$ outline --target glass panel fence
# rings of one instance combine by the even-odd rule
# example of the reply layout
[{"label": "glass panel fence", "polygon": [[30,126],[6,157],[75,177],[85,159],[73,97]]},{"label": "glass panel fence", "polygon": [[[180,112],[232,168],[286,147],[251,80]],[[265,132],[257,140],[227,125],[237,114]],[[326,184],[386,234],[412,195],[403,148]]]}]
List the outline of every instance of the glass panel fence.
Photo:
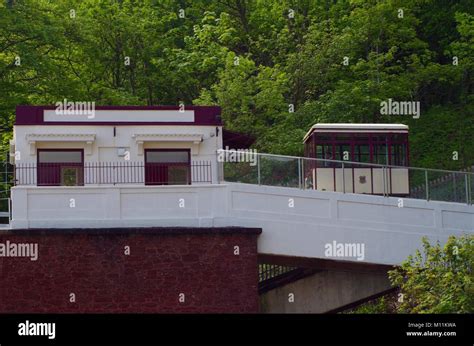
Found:
[{"label": "glass panel fence", "polygon": [[248,162],[222,162],[223,168],[224,180],[230,182],[243,183],[254,184],[258,184],[258,169],[257,165],[253,165]]},{"label": "glass panel fence", "polygon": [[429,200],[453,202],[466,203],[468,202],[468,195],[467,174],[462,172],[451,172],[427,170],[426,174],[428,182],[428,196]]},{"label": "glass panel fence", "polygon": [[262,154],[254,154],[258,158],[253,166],[248,162],[224,162],[224,181],[298,188],[361,194],[371,194],[387,196],[394,196],[428,200],[464,203],[472,203],[474,194],[474,172],[459,172],[396,166],[381,165],[355,162]]},{"label": "glass panel fence", "polygon": [[278,157],[262,154],[259,155],[260,177],[260,184],[264,185],[288,187],[295,187],[297,188],[301,186],[300,176],[301,168],[301,161],[297,158]]}]

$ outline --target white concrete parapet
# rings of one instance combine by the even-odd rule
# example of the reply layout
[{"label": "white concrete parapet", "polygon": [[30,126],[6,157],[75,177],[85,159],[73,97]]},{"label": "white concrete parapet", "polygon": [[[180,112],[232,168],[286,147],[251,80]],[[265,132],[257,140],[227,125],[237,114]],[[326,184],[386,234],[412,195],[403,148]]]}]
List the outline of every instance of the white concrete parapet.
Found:
[{"label": "white concrete parapet", "polygon": [[[168,226],[209,227],[237,226],[259,227],[264,230],[259,240],[259,253],[316,258],[327,258],[324,245],[335,243],[364,244],[363,262],[386,264],[398,264],[420,247],[422,237],[426,236],[431,241],[445,242],[449,235],[474,234],[474,207],[466,204],[428,201],[404,198],[402,208],[398,197],[389,197],[276,187],[234,183],[176,186],[121,186],[37,187],[19,186],[12,188],[13,211],[12,228],[79,228]],[[360,261],[355,258],[341,258],[345,260]],[[73,199],[74,207],[70,207]]]}]

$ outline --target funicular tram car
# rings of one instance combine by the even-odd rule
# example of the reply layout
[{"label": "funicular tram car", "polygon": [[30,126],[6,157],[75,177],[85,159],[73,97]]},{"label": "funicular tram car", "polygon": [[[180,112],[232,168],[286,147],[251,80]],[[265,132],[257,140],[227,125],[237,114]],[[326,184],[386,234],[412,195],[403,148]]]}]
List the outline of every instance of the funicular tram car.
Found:
[{"label": "funicular tram car", "polygon": [[[409,153],[408,134],[408,126],[401,124],[327,124],[318,123],[313,126],[304,137],[305,157],[324,160],[307,160],[304,167],[305,177],[305,183],[314,189],[327,191],[403,196],[409,195],[409,175],[408,166]],[[330,160],[351,161],[356,163],[323,161]]]}]

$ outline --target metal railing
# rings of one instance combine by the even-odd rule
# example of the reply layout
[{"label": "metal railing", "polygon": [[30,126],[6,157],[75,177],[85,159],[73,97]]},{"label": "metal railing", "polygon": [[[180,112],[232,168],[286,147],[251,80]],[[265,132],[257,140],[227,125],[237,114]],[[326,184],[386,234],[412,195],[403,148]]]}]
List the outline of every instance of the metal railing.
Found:
[{"label": "metal railing", "polygon": [[[262,185],[289,187],[348,193],[371,194],[386,196],[397,196],[411,198],[472,204],[474,196],[474,172],[468,171],[457,171],[365,163],[349,161],[333,160],[258,153],[253,153],[251,160],[243,161],[236,160],[232,162],[219,160],[223,153],[227,153],[229,158],[239,151],[227,150],[218,150],[219,172],[219,181],[237,182]],[[240,158],[246,157],[240,154]]]},{"label": "metal railing", "polygon": [[14,173],[13,170],[13,166],[7,162],[0,162],[0,224],[7,220],[8,224],[11,220],[11,210],[10,189],[13,184],[13,177]]},{"label": "metal railing", "polygon": [[14,185],[62,186],[103,185],[131,184],[164,185],[183,185],[195,183],[212,183],[212,165],[210,161],[194,161],[189,164],[184,163],[148,164],[141,162],[133,162],[126,161],[122,162],[86,162],[82,164],[56,163],[17,163],[14,168]]},{"label": "metal railing", "polygon": [[[0,198],[0,219],[8,218],[8,223],[10,223],[11,219],[11,199],[9,198]],[[0,222],[1,225],[3,223],[1,222]]]},{"label": "metal railing", "polygon": [[296,267],[284,266],[272,264],[259,264],[258,267],[259,283],[263,282],[267,280],[272,279],[297,269]]}]

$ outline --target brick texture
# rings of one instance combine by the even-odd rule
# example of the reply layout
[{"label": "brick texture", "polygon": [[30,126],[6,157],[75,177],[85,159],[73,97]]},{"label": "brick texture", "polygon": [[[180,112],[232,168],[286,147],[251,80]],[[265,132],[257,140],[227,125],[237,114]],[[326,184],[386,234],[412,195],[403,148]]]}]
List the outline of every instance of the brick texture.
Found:
[{"label": "brick texture", "polygon": [[[11,231],[0,233],[0,243],[38,243],[38,261],[23,257],[0,257],[0,313],[178,313],[253,313],[259,311],[257,260],[257,239],[260,229],[225,228],[197,229],[153,229],[72,230],[41,230]],[[234,246],[239,246],[240,255],[234,255]],[[75,293],[75,302],[70,302],[70,293]],[[126,246],[130,246],[130,255],[125,255]],[[180,293],[184,294],[184,303],[179,301]]]}]

